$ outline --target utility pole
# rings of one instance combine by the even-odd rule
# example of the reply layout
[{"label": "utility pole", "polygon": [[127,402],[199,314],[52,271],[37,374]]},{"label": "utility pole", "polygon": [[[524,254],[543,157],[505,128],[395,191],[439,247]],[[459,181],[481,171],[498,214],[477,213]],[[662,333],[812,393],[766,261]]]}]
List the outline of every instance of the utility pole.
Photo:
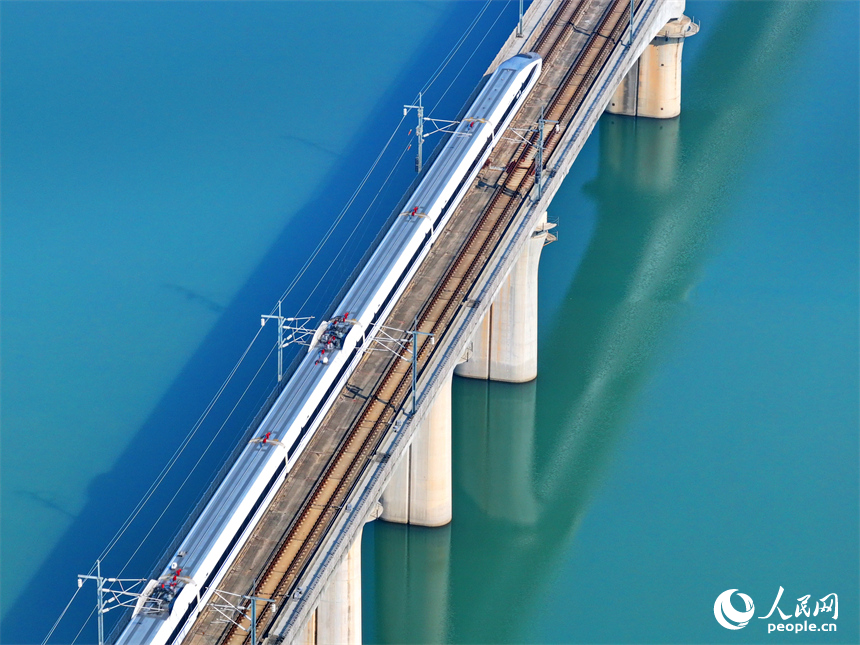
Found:
[{"label": "utility pole", "polygon": [[[293,343],[306,345],[309,344],[309,340],[313,335],[314,331],[305,327],[313,317],[283,317],[281,309],[282,301],[279,300],[277,306],[277,315],[261,315],[261,326],[265,326],[267,319],[278,320],[278,339],[277,343],[278,353],[277,359],[278,365],[278,383],[282,382],[283,374],[283,349]],[[289,331],[290,333],[285,339],[284,335],[284,331]]]},{"label": "utility pole", "polygon": [[[435,334],[428,332],[418,331],[418,320],[416,315],[413,328],[408,330],[399,329],[382,325],[378,327],[377,335],[370,340],[378,345],[377,349],[390,352],[401,360],[410,361],[412,370],[412,410],[410,416],[414,415],[417,410],[417,385],[418,363],[418,352],[417,343],[419,335],[429,336],[431,344],[435,344]],[[403,339],[403,334],[408,334],[411,338],[411,348],[408,347],[408,342]],[[411,355],[408,359],[405,354],[408,350]],[[373,349],[368,343],[368,350]]]},{"label": "utility pole", "polygon": [[100,563],[100,559],[96,559],[96,576],[78,574],[78,584],[79,588],[83,586],[83,581],[89,579],[95,580],[97,584],[97,614],[98,636],[98,645],[104,645],[104,621],[103,616],[105,612],[104,605],[104,582],[107,580],[101,576]]},{"label": "utility pole", "polygon": [[113,609],[121,607],[127,609],[136,607],[141,598],[146,597],[146,585],[151,582],[155,583],[146,579],[132,579],[106,578],[101,575],[101,563],[99,558],[96,562],[96,576],[79,574],[77,578],[79,589],[83,586],[84,580],[95,580],[97,585],[97,610],[98,644],[104,645],[104,614]]},{"label": "utility pole", "polygon": [[259,600],[274,605],[276,601],[252,595],[250,596],[244,596],[242,597],[251,601],[251,645],[257,645],[256,625],[257,625],[256,605]]},{"label": "utility pole", "polygon": [[516,35],[517,38],[523,38],[523,10],[524,0],[519,0],[519,17]]},{"label": "utility pole", "polygon": [[[217,622],[230,622],[244,630],[238,620],[226,612],[238,612],[242,618],[249,618],[245,613],[246,610],[240,606],[242,600],[250,600],[250,627],[251,645],[257,645],[257,637],[256,633],[257,623],[257,613],[256,606],[257,602],[263,602],[271,604],[276,611],[277,606],[274,600],[253,595],[245,595],[237,594],[216,589],[214,593],[222,601],[227,604],[220,604],[214,600],[210,603],[210,607],[220,614],[225,619]],[[234,602],[224,596],[230,596],[238,599]]]},{"label": "utility pole", "polygon": [[286,319],[282,315],[281,309],[282,301],[279,299],[277,306],[277,316],[271,315],[261,315],[261,326],[264,326],[267,319],[274,319],[278,321],[278,339],[277,343],[278,349],[278,354],[277,358],[278,362],[278,383],[281,383],[283,372],[283,363],[282,350],[284,345],[283,340],[283,330]]},{"label": "utility pole", "polygon": [[538,159],[538,164],[536,172],[536,180],[538,187],[538,200],[542,199],[542,190],[543,154],[544,142],[545,108],[542,104],[541,109],[541,115],[539,121],[539,144],[537,153]]},{"label": "utility pole", "polygon": [[537,199],[540,200],[543,195],[543,173],[544,161],[543,157],[545,138],[544,130],[547,123],[554,124],[554,131],[559,132],[559,122],[555,120],[550,120],[545,118],[545,106],[541,105],[540,117],[537,122],[537,129],[533,126],[525,129],[513,128],[509,130],[516,135],[526,146],[532,147],[535,145],[531,137],[527,138],[526,135],[532,135],[537,132],[539,138],[537,149],[535,167],[535,183],[537,187]]},{"label": "utility pole", "polygon": [[256,645],[256,610],[257,596],[250,596],[251,604],[251,645]]},{"label": "utility pole", "polygon": [[543,161],[544,139],[544,128],[547,123],[551,123],[555,124],[557,129],[558,121],[549,120],[545,119],[545,108],[542,104],[541,109],[541,115],[539,121],[538,120],[539,144],[537,154],[538,161],[536,171],[536,180],[538,191],[538,200],[542,199],[543,181]]},{"label": "utility pole", "polygon": [[435,338],[434,334],[427,332],[422,332],[418,331],[418,321],[416,315],[414,326],[411,331],[412,337],[412,393],[412,415],[414,416],[417,410],[417,378],[418,360],[417,339],[418,335],[430,336],[431,343],[435,343]]},{"label": "utility pole", "polygon": [[[415,162],[415,168],[417,173],[421,173],[423,166],[423,139],[437,133],[442,133],[453,134],[455,127],[461,122],[454,120],[448,120],[424,116],[423,93],[419,91],[417,105],[404,105],[403,113],[404,117],[408,114],[409,109],[416,109],[418,114],[418,122],[416,128],[416,134],[418,141],[418,153]],[[425,134],[425,122],[429,123],[433,129],[429,132]]]},{"label": "utility pole", "polygon": [[418,153],[416,159],[416,172],[420,173],[422,169],[422,152],[423,142],[424,108],[422,104],[422,93],[419,91],[417,105],[404,105],[404,116],[406,116],[409,109],[417,109],[418,115],[418,123],[416,129],[416,135],[418,139]]}]

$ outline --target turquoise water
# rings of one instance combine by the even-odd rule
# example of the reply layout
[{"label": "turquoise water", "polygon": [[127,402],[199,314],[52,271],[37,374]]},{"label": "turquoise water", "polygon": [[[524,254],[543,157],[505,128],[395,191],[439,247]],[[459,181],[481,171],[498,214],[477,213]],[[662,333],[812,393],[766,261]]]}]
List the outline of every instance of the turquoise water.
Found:
[{"label": "turquoise water", "polygon": [[[734,587],[754,597],[758,616],[783,585],[785,611],[802,594],[840,593],[839,633],[787,637],[798,642],[858,641],[858,294],[858,7],[852,3],[689,3],[687,13],[702,19],[703,31],[685,46],[684,115],[665,124],[605,116],[552,206],[561,240],[545,250],[541,268],[540,378],[524,386],[455,381],[455,521],[437,532],[375,523],[365,529],[365,642],[759,642],[770,639],[757,624],[728,634],[713,621],[713,599]],[[2,16],[2,368],[2,643],[39,643],[75,589],[75,574],[86,572],[186,434],[257,330],[257,316],[270,309],[340,210],[413,98],[484,5],[477,3],[2,3]],[[271,357],[220,433],[218,428],[271,349],[273,330],[266,330],[170,475],[105,561],[105,571],[144,576],[274,381]],[[334,265],[303,311],[319,314],[411,178],[410,150],[341,256],[334,256],[410,138],[404,121],[376,175],[287,303],[297,310],[334,257]],[[455,113],[515,23],[515,4],[494,3],[427,95],[442,117]],[[53,639],[70,643],[92,608],[95,589],[85,587]],[[135,550],[177,490],[181,491],[140,549]],[[92,621],[78,642],[95,641]]]},{"label": "turquoise water", "polygon": [[[537,381],[523,385],[454,380],[454,521],[440,531],[375,523],[366,529],[365,566],[374,572],[373,592],[364,596],[366,642],[597,643],[858,642],[858,102],[858,5],[843,3],[688,3],[686,12],[702,20],[702,33],[686,43],[682,116],[666,123],[605,115],[549,210],[559,221],[559,241],[544,250],[540,271],[540,363]],[[836,634],[767,633],[767,615],[781,585],[786,590],[779,608],[794,615],[798,597],[840,594]],[[714,620],[714,600],[727,589],[739,589],[755,600],[755,617],[745,629],[729,633]]]},{"label": "turquoise water", "polygon": [[[474,3],[2,3],[2,365],[2,642],[40,642],[76,587],[75,575],[86,572],[194,423],[259,328],[259,314],[268,313],[346,202],[415,96],[484,5]],[[169,476],[104,562],[105,573],[133,577],[145,575],[275,381],[275,364],[269,360],[221,432],[219,427],[274,344],[274,330],[267,328]],[[302,312],[319,315],[414,175],[410,153],[394,164],[409,142],[414,115],[397,130],[388,154],[320,256],[284,304],[295,314],[332,261],[334,265]],[[494,4],[428,94],[429,106],[443,98],[435,114],[451,118],[486,68],[515,19],[514,5]],[[93,606],[95,590],[86,586],[53,640],[69,643]],[[342,254],[334,257],[393,167],[396,171]],[[178,489],[179,493],[139,551],[134,551]],[[95,640],[95,625],[90,621],[81,643]],[[477,45],[504,8],[506,17]],[[200,465],[191,469],[212,439]]]}]

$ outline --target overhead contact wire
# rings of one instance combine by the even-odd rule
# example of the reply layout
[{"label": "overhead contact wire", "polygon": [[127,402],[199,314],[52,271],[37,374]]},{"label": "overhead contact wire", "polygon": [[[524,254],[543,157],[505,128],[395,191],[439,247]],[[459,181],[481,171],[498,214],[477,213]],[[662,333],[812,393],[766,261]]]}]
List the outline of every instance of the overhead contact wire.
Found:
[{"label": "overhead contact wire", "polygon": [[301,270],[294,278],[288,287],[282,295],[280,299],[282,302],[289,294],[303,276],[342,220],[375,169],[405,119],[404,115],[393,130],[386,143],[361,181],[324,236],[315,248],[311,255],[305,262]]},{"label": "overhead contact wire", "polygon": [[403,150],[393,165],[386,178],[356,224],[327,268],[303,303],[299,308],[299,312],[308,303],[345,249],[366,218],[371,209],[382,192],[405,154],[411,146],[410,142]]},{"label": "overhead contact wire", "polygon": [[[319,280],[298,310],[299,312],[307,304],[316,292],[325,277],[329,273],[363,221],[387,184],[405,154],[411,148],[411,143],[403,149],[403,150],[392,166],[391,170],[361,217]],[[489,7],[492,0],[488,0],[483,7],[446,57],[434,72],[430,79],[422,88],[421,93],[426,92],[435,82],[465,42]],[[497,23],[512,0],[507,0],[502,9],[476,46],[430,111],[432,113],[447,94]],[[402,118],[397,128],[402,124]]]},{"label": "overhead contact wire", "polygon": [[[259,336],[262,329],[258,329],[253,339],[205,409],[152,484],[102,552],[99,559],[106,557],[120,540],[154,494],[188,446],[231,381]],[[398,122],[385,144],[332,224],[281,296],[281,302],[291,293],[333,234],[377,167],[405,119],[405,114]],[[487,0],[479,12],[422,88],[420,93],[424,93],[432,87],[465,43],[493,1]],[[406,152],[412,146],[407,146],[400,154],[374,197],[323,275],[323,279],[341,255],[387,184]],[[434,105],[435,109],[459,77],[511,1],[507,1],[505,6],[441,96]],[[190,476],[190,471],[181,485],[121,570],[125,569],[150,535]],[[77,589],[41,644],[45,645],[56,630],[81,589]],[[271,349],[251,381],[219,429],[219,434],[229,419],[272,353]],[[322,282],[322,277],[301,306],[305,306]],[[212,445],[212,439],[193,467],[192,472]],[[75,637],[75,642],[93,615],[92,611]],[[275,306],[270,313],[277,311]],[[94,565],[89,573],[95,570]]]},{"label": "overhead contact wire", "polygon": [[513,0],[507,0],[504,6],[486,32],[467,59],[460,68],[460,69],[431,109],[430,114],[436,109],[465,69],[468,64],[477,52],[480,47],[486,39],[512,1]]},{"label": "overhead contact wire", "polygon": [[173,454],[148,490],[105,549],[101,553],[98,559],[102,560],[106,557],[121,538],[151,498],[196,434],[236,373],[259,336],[262,329],[258,329],[254,337],[245,350],[202,414],[195,423],[180,445]]},{"label": "overhead contact wire", "polygon": [[431,79],[422,87],[421,92],[422,94],[429,90],[465,42],[491,4],[492,0],[487,0],[481,10],[472,21],[467,29],[455,44],[455,48],[452,48],[437,68],[435,72],[431,75]]},{"label": "overhead contact wire", "polygon": [[228,422],[248,391],[259,375],[262,369],[274,351],[276,343],[270,350],[266,358],[262,363],[227,416],[214,434],[205,448],[195,463],[189,470],[181,484],[177,488],[174,494],[142,540],[138,546],[120,570],[116,577],[121,576],[162,518],[175,500],[181,490],[188,481]]}]

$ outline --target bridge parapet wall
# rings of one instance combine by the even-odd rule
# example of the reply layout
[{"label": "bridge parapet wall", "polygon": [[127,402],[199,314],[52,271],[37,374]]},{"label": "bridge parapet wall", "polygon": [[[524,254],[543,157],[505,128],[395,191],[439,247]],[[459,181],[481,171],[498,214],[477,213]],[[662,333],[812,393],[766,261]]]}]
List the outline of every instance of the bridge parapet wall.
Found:
[{"label": "bridge parapet wall", "polygon": [[[683,2],[668,0],[650,0],[634,16],[634,37],[632,46],[616,47],[603,67],[579,110],[550,158],[545,162],[543,195],[538,199],[536,188],[531,191],[520,207],[497,245],[490,263],[476,280],[473,289],[475,307],[462,307],[450,325],[455,332],[448,335],[420,375],[417,388],[418,405],[414,415],[401,413],[390,426],[376,454],[354,487],[345,506],[301,576],[292,595],[270,631],[269,643],[300,642],[306,635],[305,626],[319,620],[317,609],[325,596],[327,587],[355,544],[360,544],[361,527],[377,511],[377,502],[395,474],[395,469],[431,412],[438,395],[444,389],[450,393],[451,375],[496,298],[532,239],[533,233],[543,227],[542,219],[569,169],[625,75],[659,31],[673,18],[683,14]],[[532,42],[541,20],[547,20],[557,2],[535,2],[530,9],[535,14],[525,21],[527,38],[510,40],[500,56],[517,54],[516,43],[522,48]],[[538,262],[525,261],[527,273],[530,269]],[[315,645],[325,645],[317,639]],[[317,623],[316,634],[321,634]]]}]

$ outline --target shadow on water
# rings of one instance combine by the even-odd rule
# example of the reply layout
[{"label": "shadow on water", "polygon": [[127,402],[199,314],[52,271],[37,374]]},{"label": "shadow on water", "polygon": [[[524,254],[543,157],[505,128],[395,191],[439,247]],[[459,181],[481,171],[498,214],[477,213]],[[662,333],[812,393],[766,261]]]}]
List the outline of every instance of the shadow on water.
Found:
[{"label": "shadow on water", "polygon": [[696,65],[685,77],[685,112],[678,120],[652,121],[604,115],[600,123],[600,165],[597,179],[586,188],[599,205],[596,226],[584,258],[567,291],[551,332],[541,339],[540,376],[536,382],[517,385],[456,379],[453,403],[454,519],[449,533],[379,523],[374,534],[376,616],[365,618],[374,642],[525,642],[535,638],[529,631],[542,590],[551,584],[611,460],[627,415],[650,372],[654,350],[669,327],[683,312],[687,295],[707,257],[707,241],[718,223],[717,207],[727,188],[743,169],[745,153],[785,81],[782,71],[801,44],[802,34],[817,10],[806,3],[750,3],[727,8],[718,24],[706,27],[712,34]]},{"label": "shadow on water", "polygon": [[221,313],[225,310],[225,306],[219,303],[207,296],[194,290],[188,288],[181,285],[170,283],[163,283],[163,287],[184,297],[186,301],[199,305],[215,313]]},{"label": "shadow on water", "polygon": [[15,494],[28,499],[33,503],[37,504],[71,518],[75,517],[74,513],[68,510],[58,499],[58,497],[54,491],[35,491],[19,489],[15,491]]},{"label": "shadow on water", "polygon": [[[380,132],[389,133],[399,118],[398,106],[414,95],[418,79],[428,79],[439,60],[425,55],[429,49],[445,51],[461,33],[450,25],[469,24],[475,9],[468,3],[445,6],[446,15],[379,100],[371,115],[316,194],[301,208],[272,243],[270,249],[231,302],[225,306],[178,284],[162,285],[195,305],[222,314],[110,471],[95,478],[88,488],[88,501],[2,619],[3,643],[31,643],[41,641],[75,588],[75,574],[88,571],[102,546],[107,544],[156,475],[153,466],[161,467],[172,454],[244,349],[254,331],[258,314],[268,311],[287,282],[343,206],[347,192],[357,185],[381,143]],[[272,358],[219,435],[217,428],[273,345],[274,335],[261,337],[235,379],[235,392],[225,394],[182,458],[177,463],[117,547],[103,562],[102,570],[116,576],[129,560],[123,576],[146,576],[171,539],[274,386]],[[361,255],[363,249],[387,217],[393,205],[415,176],[411,163],[404,160],[377,201],[361,233],[338,261],[323,292],[310,300],[305,310],[315,314],[326,306]],[[455,113],[471,88],[471,80],[484,71],[477,61],[489,59],[508,28],[502,20],[478,51],[473,62],[439,107],[439,114]],[[87,588],[73,605],[50,642],[70,643],[94,606],[94,591]],[[316,260],[316,266],[327,267],[352,225],[346,220]],[[290,312],[309,295],[317,278],[301,282],[285,305]],[[53,500],[41,494],[23,492],[42,504],[53,506]],[[182,484],[210,439],[211,445],[186,483]],[[120,612],[113,612],[105,617],[108,631]],[[352,212],[355,219],[367,204],[356,203]],[[141,543],[157,520],[156,530]],[[152,472],[152,477],[140,477],[141,471]],[[49,601],[39,601],[49,589]],[[168,510],[159,516],[175,494]],[[308,138],[308,146],[320,147]]]}]

